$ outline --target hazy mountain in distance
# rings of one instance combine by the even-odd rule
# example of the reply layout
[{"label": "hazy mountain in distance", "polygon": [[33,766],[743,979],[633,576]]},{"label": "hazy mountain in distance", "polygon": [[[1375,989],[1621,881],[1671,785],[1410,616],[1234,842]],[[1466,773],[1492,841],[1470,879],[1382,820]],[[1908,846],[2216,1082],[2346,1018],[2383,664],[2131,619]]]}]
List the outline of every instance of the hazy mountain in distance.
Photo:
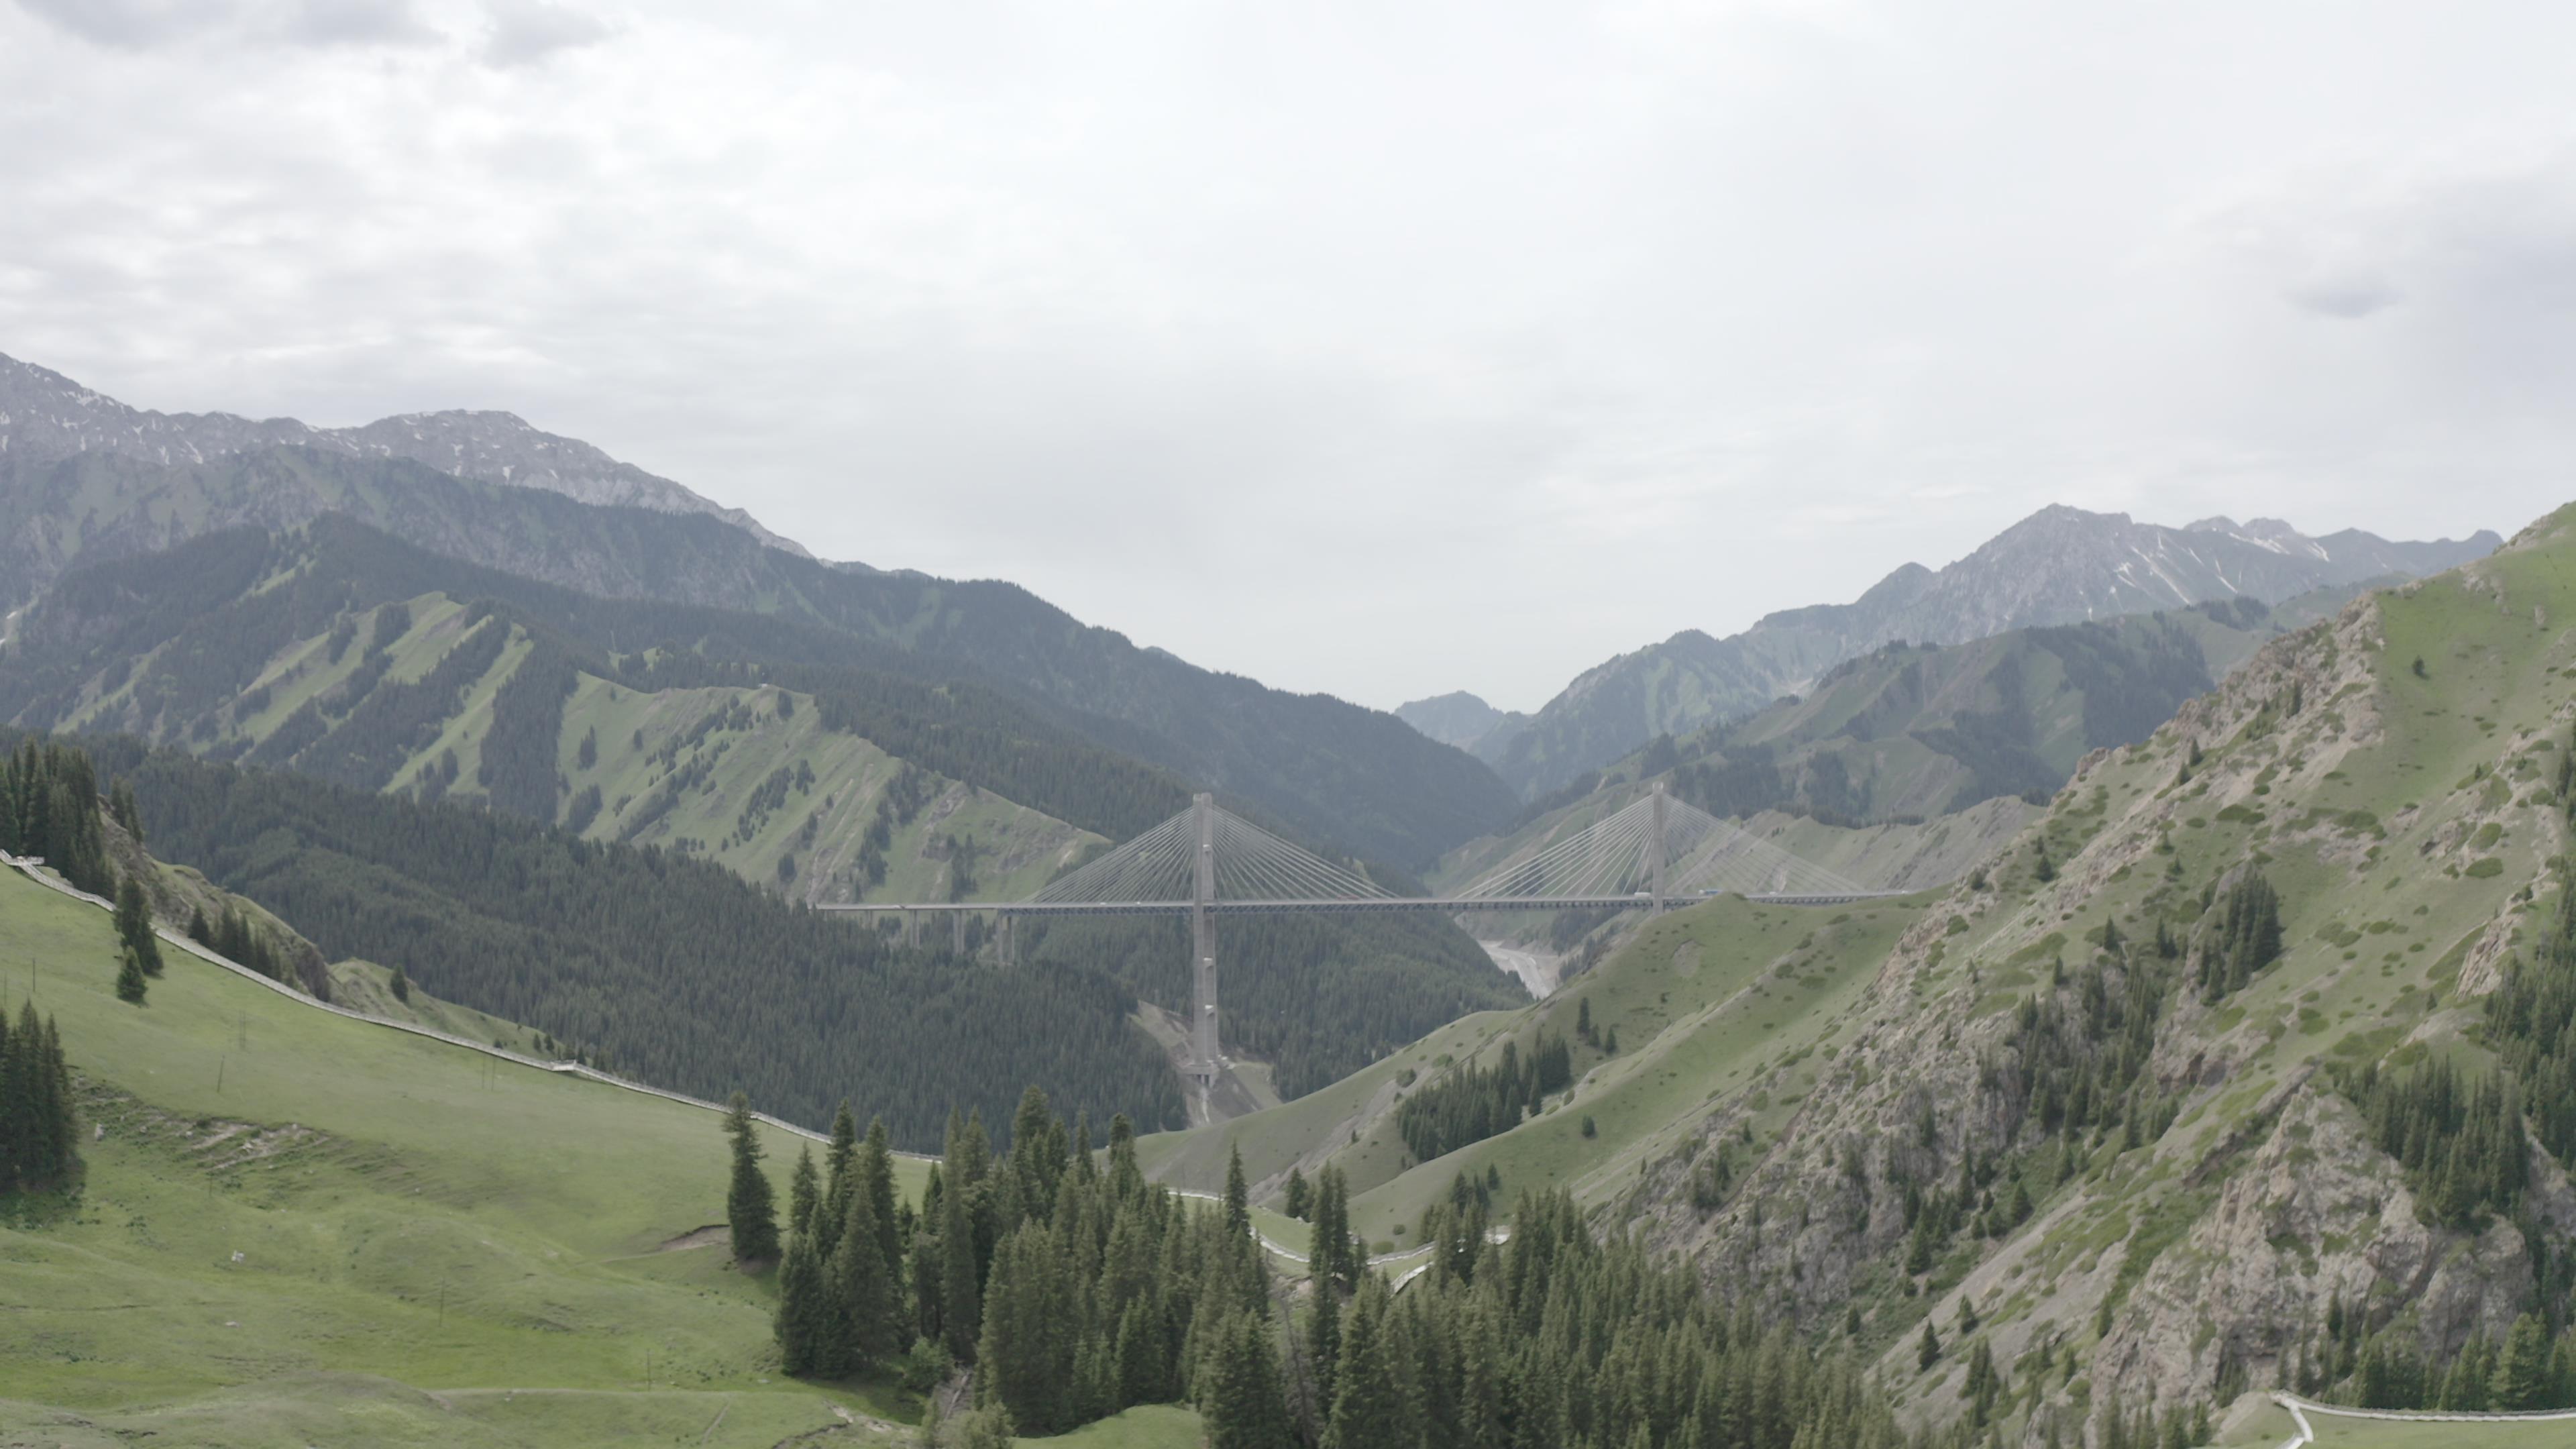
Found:
[{"label": "hazy mountain in distance", "polygon": [[136,409],[45,368],[0,355],[0,462],[49,462],[86,453],[107,452],[169,465],[192,463],[283,445],[303,446],[365,458],[413,460],[461,477],[555,492],[590,504],[641,507],[665,513],[711,515],[741,528],[771,547],[810,557],[802,546],[769,530],[742,509],[724,507],[686,487],[616,459],[591,444],[541,431],[509,412],[456,410],[399,415],[352,428],[316,428],[291,418],[254,420],[224,413],[172,414]]},{"label": "hazy mountain in distance", "polygon": [[2490,530],[2459,541],[2393,542],[2353,529],[2311,538],[2279,520],[2206,519],[2178,529],[2052,504],[1939,571],[1908,563],[1850,604],[1814,606],[1771,614],[1740,634],[1720,639],[1692,629],[1584,672],[1517,732],[1475,748],[1524,799],[1539,797],[1665,733],[1677,735],[1754,711],[1783,695],[1802,694],[1829,668],[1890,642],[1963,643],[2019,628],[2073,623],[2244,597],[2272,605],[2313,590],[2389,576],[2423,576],[2484,556],[2503,542]]},{"label": "hazy mountain in distance", "polygon": [[1429,738],[1476,753],[1498,749],[1527,724],[1530,716],[1522,712],[1499,710],[1471,692],[1455,692],[1402,704],[1393,713]]}]

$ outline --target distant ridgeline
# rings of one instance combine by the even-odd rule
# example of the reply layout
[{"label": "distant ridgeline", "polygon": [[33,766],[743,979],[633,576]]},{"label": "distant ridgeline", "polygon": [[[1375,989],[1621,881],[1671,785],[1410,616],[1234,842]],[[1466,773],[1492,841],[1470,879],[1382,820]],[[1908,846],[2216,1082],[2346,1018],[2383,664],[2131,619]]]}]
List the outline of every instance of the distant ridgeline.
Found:
[{"label": "distant ridgeline", "polygon": [[[250,631],[201,658],[156,659],[140,667],[171,675],[141,702],[199,716],[231,704],[275,647],[295,637],[282,620],[330,628],[330,612],[441,591],[460,601],[493,599],[597,654],[693,653],[709,660],[897,675],[954,700],[922,725],[965,733],[965,755],[999,762],[977,730],[998,724],[1020,745],[1074,745],[1217,785],[1304,833],[1416,868],[1509,817],[1513,797],[1485,766],[1388,716],[1321,695],[1295,695],[1192,665],[1080,622],[1012,585],[837,569],[769,547],[721,521],[583,504],[553,494],[457,479],[408,461],[352,458],[288,446],[172,468],[133,458],[70,458],[48,468],[20,463],[0,498],[0,538],[37,534],[35,541],[0,544],[0,598],[22,581],[46,584],[22,629],[51,666],[41,687],[15,691],[0,717],[53,726],[68,716],[21,712],[31,702],[73,708],[80,680],[139,660],[199,619],[238,604],[227,626]],[[1128,787],[1097,775],[1097,758],[1036,759],[1016,786],[988,785],[1023,803],[1112,836],[1123,834],[1100,795]],[[917,717],[921,702],[875,681],[851,682],[852,715],[889,708]],[[109,723],[166,740],[195,721],[175,715]],[[970,778],[919,741],[917,764]],[[244,592],[263,578],[290,597],[263,601]],[[299,525],[272,541],[255,527],[278,519]],[[832,683],[802,675],[796,687],[840,696]],[[125,626],[140,613],[159,622],[138,634]],[[1138,809],[1146,825],[1173,812]],[[219,743],[220,719],[200,745]]]},{"label": "distant ridgeline", "polygon": [[[0,671],[0,717],[96,734],[127,731],[201,755],[429,801],[454,797],[609,843],[637,843],[716,860],[759,887],[805,900],[1014,898],[1080,859],[1084,833],[1115,841],[1183,809],[1191,791],[1178,777],[1088,736],[1125,730],[977,678],[963,667],[806,622],[647,600],[607,600],[433,555],[341,517],[324,516],[296,535],[226,530],[151,557],[72,571],[26,620]],[[1230,1044],[1275,1062],[1277,1087],[1292,1095],[1326,1084],[1460,1013],[1520,1000],[1517,988],[1446,920],[1230,922]],[[1178,1010],[1186,1006],[1186,943],[1163,922],[1033,925],[1025,958],[1072,968]],[[604,1030],[628,1008],[554,1004],[541,1019],[533,974],[503,990],[463,963],[442,970],[436,943],[412,943],[413,975],[439,993],[644,1062]],[[328,951],[393,962],[396,947],[317,920],[308,930]],[[304,909],[270,897],[282,870],[225,855],[234,883],[292,916]],[[225,841],[199,834],[183,842],[205,868]],[[1286,833],[1338,851],[1248,801],[1240,804]],[[1155,1099],[1121,1099],[1150,1127],[1161,1123]],[[391,844],[368,859],[399,876],[408,866]],[[821,1111],[839,1092],[818,1084],[810,1108]],[[890,1112],[909,1140],[925,1124]]]},{"label": "distant ridgeline", "polygon": [[1843,826],[1927,819],[2006,795],[2045,800],[2090,750],[2140,742],[2277,632],[2339,602],[2349,591],[2335,591],[2277,611],[2252,598],[2080,624],[2020,629],[1957,646],[1890,644],[1831,668],[1808,693],[1679,738],[1667,735],[1533,803],[1520,816],[1524,826],[1607,788],[1666,776],[1674,795],[1719,816],[1746,817],[1775,808]]},{"label": "distant ridgeline", "polygon": [[[213,756],[295,769],[363,789],[389,788],[520,632],[533,660],[513,671],[481,753],[496,807],[548,819],[555,815],[556,737],[574,669],[642,691],[766,682],[814,694],[834,727],[864,735],[889,752],[1115,839],[1152,826],[1188,802],[1180,780],[1073,732],[1062,709],[1005,694],[959,666],[806,624],[685,605],[602,599],[427,553],[336,515],[286,537],[243,528],[210,535],[163,554],[73,572],[29,615],[0,675],[0,717],[42,729],[67,723],[130,732]],[[329,636],[328,665],[358,649],[358,669],[263,736],[243,727],[272,706],[261,677],[290,644]],[[411,622],[389,608],[433,592],[473,602],[458,626],[462,637],[424,677],[388,680],[389,646]],[[353,616],[377,610],[361,651]]]}]

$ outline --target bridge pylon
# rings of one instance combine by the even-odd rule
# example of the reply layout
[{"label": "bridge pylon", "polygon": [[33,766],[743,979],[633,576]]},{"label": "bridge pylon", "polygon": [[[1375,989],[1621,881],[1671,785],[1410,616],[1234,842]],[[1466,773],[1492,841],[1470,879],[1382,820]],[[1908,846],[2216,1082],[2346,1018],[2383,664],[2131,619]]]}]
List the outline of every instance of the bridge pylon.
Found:
[{"label": "bridge pylon", "polygon": [[1191,904],[1192,974],[1193,982],[1190,1073],[1204,1089],[1212,1086],[1220,1071],[1220,1052],[1214,915],[1210,908],[1216,900],[1215,813],[1212,794],[1200,793],[1192,798],[1190,832],[1195,845]]},{"label": "bridge pylon", "polygon": [[1665,782],[1658,780],[1653,784],[1651,794],[1651,821],[1649,833],[1649,885],[1651,897],[1651,913],[1658,914],[1666,907],[1667,831],[1667,788]]}]

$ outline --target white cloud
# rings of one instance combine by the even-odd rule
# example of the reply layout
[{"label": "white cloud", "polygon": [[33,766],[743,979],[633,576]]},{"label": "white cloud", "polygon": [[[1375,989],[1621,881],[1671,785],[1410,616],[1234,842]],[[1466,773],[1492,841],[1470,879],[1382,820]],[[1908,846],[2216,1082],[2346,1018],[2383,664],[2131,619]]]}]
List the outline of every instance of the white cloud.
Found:
[{"label": "white cloud", "polygon": [[568,5],[541,0],[495,0],[490,7],[490,27],[483,54],[489,63],[503,67],[535,65],[559,52],[594,45],[609,38],[613,29],[598,17]]},{"label": "white cloud", "polygon": [[356,420],[420,407],[505,407],[744,507],[826,554],[1020,581],[1087,618],[1209,664],[1383,704],[1463,685],[1526,708],[1587,664],[1690,625],[1723,633],[1773,608],[1851,596],[1906,559],[1938,564],[2053,499],[2172,522],[2220,512],[2419,534],[2511,527],[2561,498],[2576,434],[2576,129],[2562,118],[2576,13],[2536,4],[2276,6],[1801,3],[1216,8],[1159,0],[1105,6],[984,0],[934,7],[626,5],[21,2],[0,24],[0,346],[143,405]]}]

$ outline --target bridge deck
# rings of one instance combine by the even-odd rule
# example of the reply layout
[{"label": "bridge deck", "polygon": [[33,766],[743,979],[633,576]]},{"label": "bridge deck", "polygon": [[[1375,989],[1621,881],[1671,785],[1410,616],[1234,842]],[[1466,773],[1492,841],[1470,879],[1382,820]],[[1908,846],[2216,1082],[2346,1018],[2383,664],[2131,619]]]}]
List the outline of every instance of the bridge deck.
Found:
[{"label": "bridge deck", "polygon": [[[1214,900],[1205,907],[1211,914],[1251,914],[1431,912],[1448,914],[1607,908],[1640,910],[1656,903],[1649,894],[1510,898],[1390,898]],[[1181,901],[1030,902],[946,902],[817,904],[816,910],[861,913],[962,912],[1019,915],[1128,915],[1189,914],[1193,903]],[[1875,892],[1750,895],[1744,899],[1766,904],[1822,906],[1889,898],[1904,892]],[[1722,893],[1665,896],[1664,906],[1696,903]]]}]

